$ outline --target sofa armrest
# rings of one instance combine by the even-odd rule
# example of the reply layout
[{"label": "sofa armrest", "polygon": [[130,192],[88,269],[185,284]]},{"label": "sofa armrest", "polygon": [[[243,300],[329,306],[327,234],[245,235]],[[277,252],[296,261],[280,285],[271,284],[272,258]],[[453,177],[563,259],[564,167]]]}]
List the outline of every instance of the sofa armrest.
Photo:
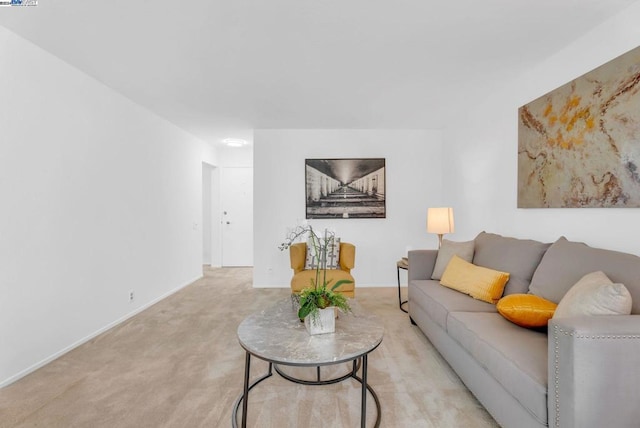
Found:
[{"label": "sofa armrest", "polygon": [[438,250],[413,250],[408,252],[408,258],[409,262],[408,271],[408,280],[409,284],[413,280],[417,280],[430,279],[434,268]]},{"label": "sofa armrest", "polygon": [[640,387],[640,373],[638,366],[640,351],[640,314],[627,316],[587,316],[552,319],[549,324],[548,373],[548,412],[549,427],[573,428],[638,426],[640,419]]}]

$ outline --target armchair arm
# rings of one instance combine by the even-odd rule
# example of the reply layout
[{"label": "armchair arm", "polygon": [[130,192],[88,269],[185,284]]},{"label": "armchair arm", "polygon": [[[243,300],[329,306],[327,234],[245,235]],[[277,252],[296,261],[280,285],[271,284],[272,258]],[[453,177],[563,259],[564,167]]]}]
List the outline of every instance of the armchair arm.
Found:
[{"label": "armchair arm", "polygon": [[549,323],[548,371],[548,427],[576,428],[603,427],[623,427],[637,426],[640,421],[640,373],[638,369],[640,354],[640,315],[619,316],[587,316],[552,319]]},{"label": "armchair arm", "polygon": [[350,274],[350,270],[354,268],[355,264],[355,246],[352,244],[344,242],[340,242],[340,254],[339,256],[340,268]]},{"label": "armchair arm", "polygon": [[290,264],[295,274],[305,269],[304,268],[306,257],[306,243],[302,242],[303,243],[296,243],[291,245],[289,249],[290,255]]},{"label": "armchair arm", "polygon": [[408,281],[424,279],[430,279],[434,268],[438,250],[413,250],[408,252],[408,258],[409,262],[408,271]]}]

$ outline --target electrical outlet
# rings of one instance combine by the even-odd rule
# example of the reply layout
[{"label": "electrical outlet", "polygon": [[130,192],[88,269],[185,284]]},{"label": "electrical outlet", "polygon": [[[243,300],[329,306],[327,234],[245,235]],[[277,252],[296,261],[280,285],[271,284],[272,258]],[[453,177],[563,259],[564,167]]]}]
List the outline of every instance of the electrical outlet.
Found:
[{"label": "electrical outlet", "polygon": [[134,301],[134,292],[135,291],[131,290],[129,292],[129,301],[130,303]]}]

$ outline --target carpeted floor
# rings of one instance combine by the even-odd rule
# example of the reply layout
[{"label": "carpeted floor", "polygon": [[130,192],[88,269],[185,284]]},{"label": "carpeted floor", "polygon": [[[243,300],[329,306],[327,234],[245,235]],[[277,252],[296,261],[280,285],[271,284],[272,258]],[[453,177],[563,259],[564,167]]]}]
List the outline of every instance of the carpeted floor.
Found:
[{"label": "carpeted floor", "polygon": [[[288,289],[252,289],[252,269],[206,269],[203,278],[124,323],[81,346],[41,369],[0,391],[0,427],[231,427],[231,409],[242,388],[244,365],[244,352],[237,342],[235,330],[244,317],[275,300],[288,296]],[[382,344],[369,357],[369,381],[379,396],[382,408],[381,427],[497,427],[495,422],[468,391],[424,336],[397,307],[397,288],[357,288],[357,299],[364,308],[378,315],[386,328]],[[352,379],[331,386],[305,386],[291,383],[275,375],[251,391],[249,402],[249,427],[354,427],[360,424],[360,385]],[[267,364],[254,358],[251,374],[257,376],[266,370]],[[368,420],[375,420],[375,406],[369,397]]]}]

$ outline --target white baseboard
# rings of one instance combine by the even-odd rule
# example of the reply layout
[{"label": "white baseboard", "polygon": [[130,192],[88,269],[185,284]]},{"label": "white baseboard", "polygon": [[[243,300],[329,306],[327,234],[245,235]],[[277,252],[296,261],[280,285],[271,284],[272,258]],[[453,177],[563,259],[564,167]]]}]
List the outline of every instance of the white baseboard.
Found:
[{"label": "white baseboard", "polygon": [[101,334],[113,328],[168,297],[203,277],[200,276],[162,295],[127,314],[68,346],[46,358],[35,364],[0,382],[0,388],[3,388],[13,383],[62,356],[72,350]]}]

